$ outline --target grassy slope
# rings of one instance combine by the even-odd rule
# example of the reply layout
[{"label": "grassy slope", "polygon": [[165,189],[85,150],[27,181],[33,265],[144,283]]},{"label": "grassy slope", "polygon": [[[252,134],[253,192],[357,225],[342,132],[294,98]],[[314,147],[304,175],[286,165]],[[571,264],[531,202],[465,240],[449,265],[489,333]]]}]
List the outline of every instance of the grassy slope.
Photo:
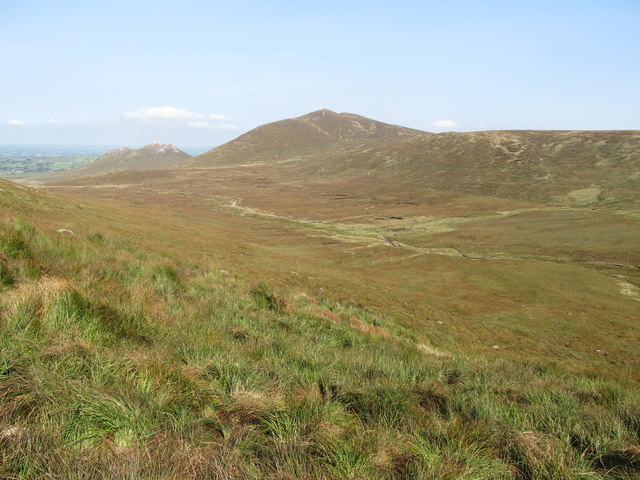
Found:
[{"label": "grassy slope", "polygon": [[[223,249],[207,250],[197,237],[193,248],[182,248],[176,240],[183,234],[194,235],[200,226],[172,221],[149,210],[127,212],[75,202],[1,182],[0,275],[0,448],[2,476],[16,478],[634,478],[639,468],[640,402],[636,384],[599,375],[576,375],[534,360],[518,361],[505,356],[452,354],[438,350],[411,328],[402,328],[395,317],[346,302],[339,303],[326,292],[278,287],[259,269],[226,273],[231,261]],[[238,247],[249,255],[259,253],[245,244]],[[55,232],[62,227],[74,229],[76,235]]]},{"label": "grassy slope", "polygon": [[[283,123],[272,124],[210,153],[248,166],[118,174],[69,182],[61,189],[68,195],[110,205],[64,217],[71,227],[89,233],[92,215],[117,238],[135,238],[137,246],[148,253],[170,255],[189,265],[171,265],[184,287],[206,264],[211,271],[230,270],[239,287],[234,294],[256,308],[259,297],[270,316],[299,315],[312,309],[321,331],[337,324],[356,335],[403,346],[378,364],[386,385],[408,392],[411,426],[391,427],[384,423],[373,426],[342,394],[332,393],[330,400],[345,407],[359,426],[336,442],[354,447],[337,455],[352,467],[338,466],[321,448],[327,441],[297,437],[293,443],[315,445],[304,453],[328,460],[332,467],[323,470],[305,457],[310,470],[297,470],[279,456],[282,468],[258,464],[271,477],[342,477],[487,478],[494,471],[506,478],[586,478],[615,460],[632,476],[637,464],[637,411],[627,414],[638,377],[640,329],[637,322],[639,225],[637,209],[638,135],[634,132],[491,132],[412,136],[404,140],[364,137],[347,117],[329,117],[329,125],[319,126],[318,112],[294,124],[302,130],[287,140]],[[588,433],[618,430],[622,417],[632,432],[601,458],[588,453],[576,463],[578,444],[589,452],[598,444],[612,439],[575,442],[573,430],[581,424]],[[467,425],[478,421],[450,405],[459,402],[495,412],[479,421],[493,433],[506,438],[506,443],[478,444]],[[424,443],[441,449],[435,457],[415,454],[415,417],[445,428]],[[386,397],[386,390],[370,375],[336,387],[338,392],[354,386],[358,398]],[[601,396],[603,385],[626,393],[604,404],[577,393],[582,382],[596,382]],[[429,364],[432,373],[418,381],[403,379],[395,383],[387,367],[398,361],[413,372]],[[345,375],[362,375],[370,343],[344,355],[360,359],[344,368]],[[422,411],[424,382],[430,399],[435,390],[438,415]],[[490,467],[473,466],[472,449],[481,448],[480,464],[488,457],[482,445],[490,445]],[[556,431],[543,427],[544,410],[565,422]],[[567,394],[581,398],[561,412],[553,402]],[[450,367],[471,376],[464,387],[448,377]],[[111,205],[125,205],[123,228],[110,215]],[[600,427],[588,419],[608,409],[619,417],[603,417]],[[358,435],[385,439],[368,450]],[[405,363],[404,352],[420,352],[418,363]],[[534,410],[528,410],[533,392],[544,397]],[[318,381],[316,393],[326,403],[326,385]],[[383,443],[401,445],[394,452],[380,452]],[[329,140],[341,130],[347,139],[334,145]],[[260,451],[258,463],[275,454],[269,449]],[[330,359],[336,353],[329,348],[319,355]],[[304,323],[293,335],[298,337],[310,324]],[[464,445],[465,453],[456,457],[456,445]],[[286,358],[297,355],[288,350],[276,354]],[[566,449],[573,461],[555,454]],[[271,287],[255,287],[267,277]],[[550,379],[540,385],[537,372]],[[185,303],[196,306],[197,300],[188,296]],[[255,450],[242,458],[255,460]],[[423,443],[427,423],[417,441]],[[618,467],[608,475],[622,475]],[[228,289],[227,276],[219,278]],[[314,391],[309,382],[302,389]],[[366,305],[372,312],[353,305]]]},{"label": "grassy slope", "polygon": [[346,154],[308,160],[300,173],[332,175],[355,170],[374,172],[379,175],[388,174],[410,174],[421,186],[459,192],[547,202],[573,206],[594,204],[607,207],[619,207],[640,201],[640,132],[634,131],[490,131],[492,132],[450,133],[434,135],[422,135],[362,150],[355,150]]},{"label": "grassy slope", "polygon": [[[224,255],[235,271],[268,278],[284,287],[315,291],[321,288],[335,298],[350,299],[385,312],[420,335],[422,339],[450,351],[557,362],[575,371],[594,371],[624,378],[638,378],[640,327],[637,322],[637,299],[623,293],[623,283],[639,283],[637,241],[640,225],[636,217],[587,208],[565,209],[518,201],[415,189],[409,184],[378,185],[374,180],[333,180],[326,185],[311,180],[304,185],[288,182],[282,172],[254,166],[247,169],[230,168],[130,174],[111,177],[109,183],[64,188],[66,193],[95,202],[97,198],[154,214],[173,229],[166,242],[181,256],[194,249],[206,255]],[[601,335],[602,325],[609,325],[609,334]],[[492,352],[493,344],[500,344],[500,352]],[[234,208],[232,198],[242,201]],[[390,218],[402,214],[403,220]]]}]

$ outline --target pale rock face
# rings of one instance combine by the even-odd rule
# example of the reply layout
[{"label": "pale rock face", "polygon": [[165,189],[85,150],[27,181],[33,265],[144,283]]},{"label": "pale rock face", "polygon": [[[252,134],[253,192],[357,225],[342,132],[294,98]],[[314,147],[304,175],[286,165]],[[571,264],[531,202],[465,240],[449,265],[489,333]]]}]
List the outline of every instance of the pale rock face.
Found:
[{"label": "pale rock face", "polygon": [[130,151],[131,149],[126,146],[121,146],[121,147],[110,150],[105,153],[105,155],[111,154],[114,155],[122,155]]},{"label": "pale rock face", "polygon": [[[170,144],[161,144],[157,142],[153,142],[143,148],[151,151],[156,154],[171,153],[178,153],[182,152],[174,145]],[[105,153],[105,155],[125,155],[133,150],[126,146],[121,146],[121,147],[110,150]]]},{"label": "pale rock face", "polygon": [[178,148],[173,145],[163,145],[158,151],[158,153],[172,152],[177,153],[179,152]]},{"label": "pale rock face", "polygon": [[155,153],[159,154],[172,152],[175,153],[180,153],[180,151],[175,145],[169,144],[161,144],[154,142],[144,148],[149,148]]}]

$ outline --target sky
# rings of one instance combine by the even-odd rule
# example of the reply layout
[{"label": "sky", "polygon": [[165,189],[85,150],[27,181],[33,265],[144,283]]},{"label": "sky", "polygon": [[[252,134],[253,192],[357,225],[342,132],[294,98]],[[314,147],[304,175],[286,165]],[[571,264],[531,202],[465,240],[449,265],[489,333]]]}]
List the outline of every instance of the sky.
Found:
[{"label": "sky", "polygon": [[261,124],[302,115],[321,108],[360,114],[377,120],[435,132],[507,129],[640,129],[640,0],[626,0],[394,1],[197,1],[64,1],[0,0],[0,144],[141,145],[154,141],[185,146],[217,146]]}]

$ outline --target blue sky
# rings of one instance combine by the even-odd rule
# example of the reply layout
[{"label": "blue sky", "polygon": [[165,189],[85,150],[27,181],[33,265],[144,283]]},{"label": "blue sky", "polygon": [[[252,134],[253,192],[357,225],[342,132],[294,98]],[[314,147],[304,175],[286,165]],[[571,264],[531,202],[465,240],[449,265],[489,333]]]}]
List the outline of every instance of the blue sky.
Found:
[{"label": "blue sky", "polygon": [[152,141],[169,142],[184,146],[215,146],[265,122],[301,115],[322,108],[357,113],[379,120],[432,131],[502,129],[640,129],[640,1],[432,1],[359,2],[241,1],[229,2],[182,0],[178,2],[118,0],[103,2],[0,0],[0,143],[109,144],[141,145]]}]

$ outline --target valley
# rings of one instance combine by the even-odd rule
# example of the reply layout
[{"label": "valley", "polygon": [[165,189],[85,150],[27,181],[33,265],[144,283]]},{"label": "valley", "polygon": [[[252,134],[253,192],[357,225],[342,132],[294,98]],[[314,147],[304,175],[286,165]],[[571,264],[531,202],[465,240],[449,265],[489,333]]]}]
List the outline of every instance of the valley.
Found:
[{"label": "valley", "polygon": [[[16,477],[89,478],[376,478],[631,479],[638,473],[640,249],[638,132],[579,132],[431,134],[324,110],[258,128],[210,152],[156,170],[112,170],[109,156],[97,175],[52,175],[21,185],[0,180],[0,326],[3,331],[0,385],[0,445],[6,474]],[[518,149],[509,147],[495,139],[518,138]],[[541,152],[517,161],[512,156],[534,151]]]},{"label": "valley", "polygon": [[[369,306],[393,316],[399,323],[419,333],[423,340],[447,351],[543,361],[582,371],[636,379],[640,359],[636,347],[640,339],[636,298],[622,293],[620,283],[640,284],[639,217],[633,206],[635,189],[620,190],[620,186],[609,186],[608,198],[582,205],[562,202],[560,192],[578,190],[594,174],[580,169],[582,178],[565,175],[559,183],[547,180],[536,187],[519,168],[502,169],[502,175],[531,189],[509,197],[512,187],[501,196],[481,194],[486,185],[463,177],[472,166],[464,166],[448,177],[460,183],[454,188],[442,189],[428,186],[429,179],[416,167],[412,176],[383,167],[372,170],[369,163],[339,169],[341,158],[358,156],[327,139],[346,127],[344,138],[372,129],[353,127],[353,117],[322,110],[296,119],[261,127],[213,152],[225,152],[226,164],[202,168],[208,152],[186,168],[133,172],[120,172],[53,183],[47,188],[70,197],[122,208],[153,209],[162,220],[200,232],[178,242],[197,252],[233,257],[240,271],[266,278],[276,286],[312,292],[320,288],[332,297]],[[280,137],[298,120],[304,126],[319,124],[315,155],[300,156],[296,144],[275,144],[279,162],[260,160],[263,150],[256,149],[257,161],[253,161],[251,142],[267,142]],[[615,172],[637,172],[637,153],[620,143],[623,158]],[[388,141],[372,136],[380,151],[389,150]],[[495,171],[488,164],[476,173],[483,177]],[[609,325],[611,336],[600,336],[600,325]],[[414,143],[423,134],[404,130]],[[242,145],[239,160],[234,160],[236,143]],[[640,136],[622,135],[635,143]],[[369,150],[357,142],[356,152]],[[425,134],[429,142],[440,135]],[[384,126],[385,136],[393,129]],[[611,134],[594,134],[606,139]],[[548,133],[547,137],[568,135]],[[452,134],[443,134],[448,143]]]}]

